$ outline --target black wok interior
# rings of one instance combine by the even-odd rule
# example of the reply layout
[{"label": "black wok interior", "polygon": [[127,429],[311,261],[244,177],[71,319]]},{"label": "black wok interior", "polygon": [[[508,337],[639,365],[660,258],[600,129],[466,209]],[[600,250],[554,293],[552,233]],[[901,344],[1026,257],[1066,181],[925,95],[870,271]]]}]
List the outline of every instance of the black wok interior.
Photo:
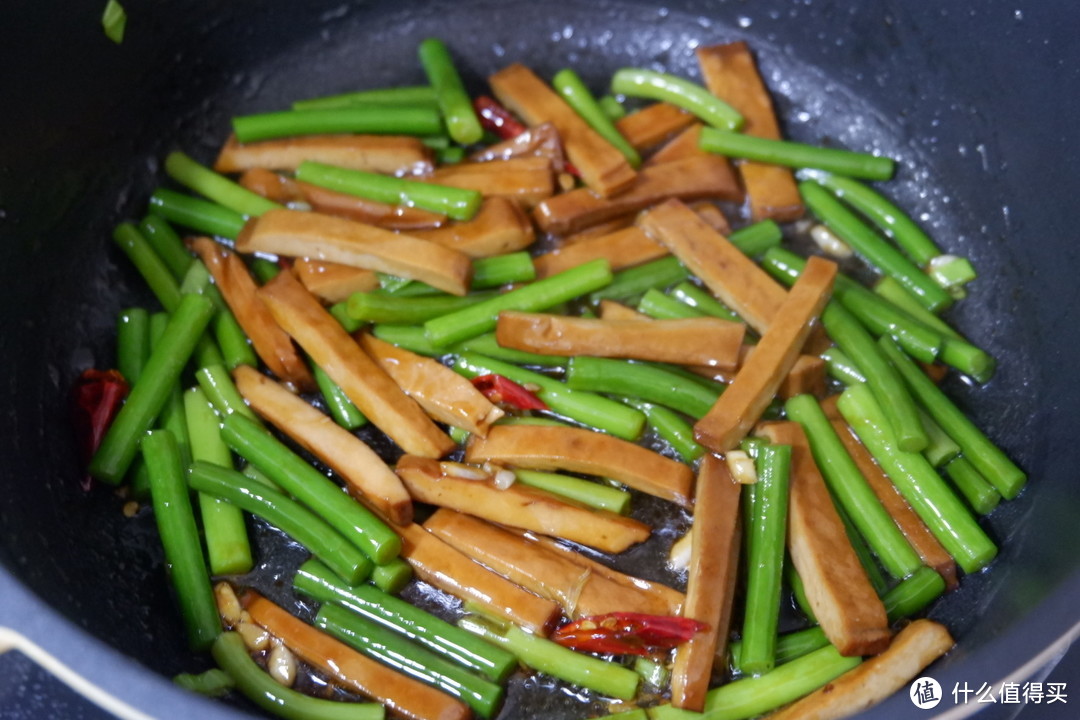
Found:
[{"label": "black wok interior", "polygon": [[[1002,679],[1079,621],[1080,562],[1074,538],[1080,498],[1074,486],[1080,451],[1075,435],[1080,405],[1072,364],[1079,350],[1076,228],[1080,226],[1074,121],[1080,106],[1080,48],[1073,39],[1080,9],[1055,3],[971,3],[784,1],[666,3],[468,0],[429,2],[195,2],[191,0],[129,0],[127,38],[119,47],[104,39],[99,22],[101,2],[15,3],[0,29],[4,98],[0,119],[0,391],[0,455],[4,480],[0,501],[0,567],[32,591],[30,599],[0,606],[0,625],[17,625],[47,604],[59,615],[41,624],[53,644],[65,639],[81,650],[75,665],[104,676],[109,644],[138,663],[116,665],[138,705],[151,687],[156,705],[139,706],[170,717],[187,704],[214,713],[157,677],[205,667],[207,660],[187,653],[163,574],[161,553],[148,512],[130,521],[119,512],[122,501],[106,488],[84,494],[66,406],[71,382],[84,367],[112,365],[113,321],[121,307],[154,305],[140,278],[108,240],[111,229],[121,219],[141,217],[151,190],[162,182],[161,159],[174,147],[208,161],[227,132],[229,116],[286,107],[292,99],[360,88],[423,82],[414,47],[429,34],[445,38],[468,82],[479,89],[487,73],[519,59],[546,76],[572,65],[599,91],[616,67],[639,64],[697,77],[694,46],[746,38],[756,51],[791,138],[874,150],[899,158],[902,170],[887,190],[947,248],[972,258],[982,276],[951,317],[960,329],[999,358],[1000,371],[988,386],[976,388],[951,380],[949,391],[1029,473],[1031,483],[1020,498],[999,508],[987,523],[1002,552],[988,572],[969,578],[931,612],[955,632],[960,644],[933,672],[943,685]],[[568,694],[517,687],[503,718],[575,717],[581,707]],[[887,703],[874,717],[905,717],[917,711],[902,696]]]}]

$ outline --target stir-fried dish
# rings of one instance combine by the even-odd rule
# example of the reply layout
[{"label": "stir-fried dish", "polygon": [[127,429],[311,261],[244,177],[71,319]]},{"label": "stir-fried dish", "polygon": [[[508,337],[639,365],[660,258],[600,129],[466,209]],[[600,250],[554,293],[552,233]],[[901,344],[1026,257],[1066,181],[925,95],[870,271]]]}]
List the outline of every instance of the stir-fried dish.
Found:
[{"label": "stir-fried dish", "polygon": [[[954,644],[947,628],[919,616],[940,596],[988,566],[998,551],[979,519],[1021,491],[1026,477],[944,394],[938,384],[950,373],[983,384],[994,372],[994,359],[940,319],[976,276],[968,260],[948,254],[886,197],[896,163],[886,156],[787,142],[749,48],[741,42],[698,47],[702,84],[648,69],[620,68],[599,99],[571,68],[546,79],[517,62],[490,75],[486,94],[468,95],[444,43],[430,38],[418,50],[429,84],[299,100],[291,110],[239,117],[211,164],[174,151],[164,162],[173,185],[153,192],[144,221],[119,225],[113,237],[149,284],[161,307],[128,309],[119,318],[116,369],[86,371],[77,384],[76,405],[89,491],[116,486],[129,512],[152,511],[167,560],[166,572],[192,648],[211,653],[216,669],[176,680],[207,694],[236,692],[283,718],[503,717],[510,678],[544,677],[581,695],[580,718],[609,712],[627,720],[841,717],[863,710],[907,685]],[[306,603],[298,610],[269,597],[250,578],[269,550],[253,539],[249,515],[289,537],[310,555],[287,581]],[[645,543],[662,544],[668,567],[617,568],[619,558]],[[439,613],[410,600],[418,587],[441,599]]]}]

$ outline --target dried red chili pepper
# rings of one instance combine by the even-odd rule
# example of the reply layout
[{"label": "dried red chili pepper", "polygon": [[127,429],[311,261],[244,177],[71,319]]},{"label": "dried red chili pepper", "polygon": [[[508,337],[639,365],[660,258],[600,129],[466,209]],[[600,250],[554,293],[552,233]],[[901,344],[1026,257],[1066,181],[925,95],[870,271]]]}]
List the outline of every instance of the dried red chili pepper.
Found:
[{"label": "dried red chili pepper", "polygon": [[519,121],[504,107],[489,96],[477,96],[472,103],[483,128],[497,135],[504,140],[513,138],[525,131],[527,127]]},{"label": "dried red chili pepper", "polygon": [[495,374],[489,374],[476,377],[472,379],[473,385],[492,402],[509,404],[518,409],[525,410],[549,410],[548,405],[538,398],[536,394],[517,383],[504,376]]},{"label": "dried red chili pepper", "polygon": [[[527,127],[519,121],[504,107],[489,96],[478,96],[472,101],[483,128],[497,135],[504,140],[511,139],[526,131]],[[564,162],[564,170],[575,177],[580,178],[580,171],[569,162]]]},{"label": "dried red chili pepper", "polygon": [[645,656],[669,650],[691,639],[694,634],[707,628],[706,624],[690,618],[627,612],[614,612],[608,614],[586,617],[562,626],[551,635],[551,639],[559,644],[573,649],[606,654],[631,654]]},{"label": "dried red chili pepper", "polygon": [[[89,369],[84,371],[76,382],[73,391],[73,411],[75,428],[84,463],[88,463],[96,451],[129,391],[128,383],[118,370],[105,370]],[[88,474],[81,482],[84,491],[89,489],[91,480]]]}]

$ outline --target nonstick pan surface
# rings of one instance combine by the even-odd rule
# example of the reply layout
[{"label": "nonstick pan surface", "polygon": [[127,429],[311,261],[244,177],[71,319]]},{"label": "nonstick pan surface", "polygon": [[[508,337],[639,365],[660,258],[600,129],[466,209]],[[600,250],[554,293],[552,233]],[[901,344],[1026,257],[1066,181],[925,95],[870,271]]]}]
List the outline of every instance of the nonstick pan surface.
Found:
[{"label": "nonstick pan surface", "polygon": [[[988,572],[972,577],[931,611],[955,632],[960,645],[932,671],[944,687],[997,681],[1010,675],[1080,623],[1080,562],[1075,551],[1078,394],[1072,365],[1080,346],[1076,317],[1077,153],[1072,125],[1080,105],[1080,53],[1073,37],[1080,11],[1061,4],[983,2],[967,7],[909,2],[597,2],[229,2],[128,2],[128,39],[115,47],[99,31],[99,3],[15,4],[0,31],[5,104],[0,116],[0,388],[0,453],[4,491],[0,497],[0,625],[15,629],[106,690],[156,716],[227,717],[236,711],[173,689],[168,676],[205,667],[208,659],[188,654],[170,598],[151,516],[122,517],[120,500],[104,488],[83,494],[66,405],[71,382],[84,367],[112,365],[113,319],[122,307],[154,304],[134,271],[107,240],[115,222],[142,214],[148,194],[162,181],[161,158],[175,147],[208,161],[226,133],[231,115],[283,108],[293,99],[353,89],[423,82],[414,48],[430,34],[446,39],[470,85],[480,88],[487,73],[519,59],[547,76],[573,66],[599,91],[616,67],[640,64],[696,77],[695,45],[744,39],[755,49],[791,138],[890,154],[902,167],[887,191],[927,227],[945,248],[970,257],[981,272],[970,297],[950,315],[958,327],[999,359],[1000,371],[986,388],[950,382],[953,397],[1030,473],[1030,486],[1018,500],[1000,506],[986,525],[1003,550]],[[513,684],[503,718],[582,718],[591,710],[570,692],[534,679]],[[254,526],[266,548],[257,584],[290,604],[289,573],[303,555],[269,528]],[[617,562],[639,574],[665,579],[661,559],[681,517],[655,540]],[[876,709],[873,717],[908,717],[917,712],[903,696]],[[657,517],[661,508],[641,502],[642,516]]]}]

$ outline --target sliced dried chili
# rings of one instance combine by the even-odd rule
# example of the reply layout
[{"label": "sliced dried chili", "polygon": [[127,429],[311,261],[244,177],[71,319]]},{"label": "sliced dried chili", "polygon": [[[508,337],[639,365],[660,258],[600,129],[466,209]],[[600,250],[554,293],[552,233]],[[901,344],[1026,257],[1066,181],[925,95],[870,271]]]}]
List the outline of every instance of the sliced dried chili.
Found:
[{"label": "sliced dried chili", "polygon": [[629,654],[645,656],[667,651],[691,639],[694,634],[707,628],[706,624],[690,618],[627,612],[614,612],[608,614],[586,617],[562,626],[552,634],[551,639],[559,644],[573,649],[606,654]]},{"label": "sliced dried chili", "polygon": [[473,377],[472,382],[475,387],[490,400],[495,403],[504,403],[522,410],[549,410],[548,406],[533,392],[504,376],[495,374],[489,374]]},{"label": "sliced dried chili", "polygon": [[497,135],[502,139],[511,139],[526,131],[527,127],[514,117],[511,112],[489,96],[479,96],[474,99],[473,104],[483,128]]},{"label": "sliced dried chili", "polygon": [[[129,385],[119,371],[113,369],[107,370],[87,369],[80,375],[73,388],[73,418],[80,449],[84,463],[88,463],[98,448],[105,434],[119,410],[129,391]],[[89,489],[91,481],[88,474],[81,483],[84,490]]]}]

